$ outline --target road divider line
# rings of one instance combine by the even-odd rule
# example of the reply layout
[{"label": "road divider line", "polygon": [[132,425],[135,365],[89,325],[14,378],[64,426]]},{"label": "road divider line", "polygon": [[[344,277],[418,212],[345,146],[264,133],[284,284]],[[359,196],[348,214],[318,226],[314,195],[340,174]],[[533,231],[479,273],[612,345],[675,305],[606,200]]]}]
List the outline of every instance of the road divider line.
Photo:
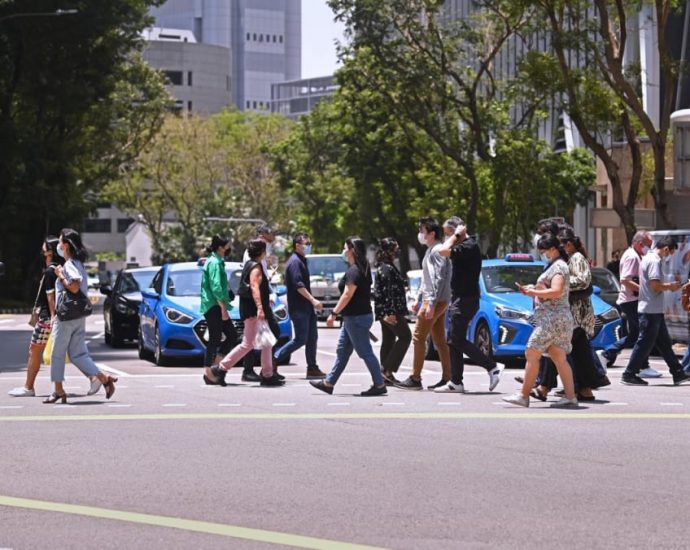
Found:
[{"label": "road divider line", "polygon": [[0,406],[0,409],[20,409],[24,407],[21,405],[6,405],[4,406]]},{"label": "road divider line", "polygon": [[167,403],[162,405],[164,407],[185,407],[188,405],[184,403]]},{"label": "road divider line", "polygon": [[273,403],[272,406],[277,407],[291,407],[296,406],[296,403]]},{"label": "road divider line", "polygon": [[220,403],[219,402],[218,407],[239,407],[242,405],[238,403]]},{"label": "road divider line", "polygon": [[685,405],[683,403],[671,402],[663,402],[659,404],[662,406],[681,406]]},{"label": "road divider line", "polygon": [[130,377],[131,375],[130,374],[123,371],[121,371],[103,363],[96,363],[97,367],[99,367],[99,369],[104,370],[110,373],[115,374],[119,376],[126,377]]},{"label": "road divider line", "polygon": [[350,403],[346,402],[331,402],[326,404],[328,405],[326,406],[350,406]]},{"label": "road divider line", "polygon": [[87,517],[132,523],[228,537],[272,544],[289,546],[299,548],[322,550],[382,550],[376,547],[274,531],[215,523],[169,516],[164,516],[89,506],[21,498],[0,495],[0,506],[75,515]]}]

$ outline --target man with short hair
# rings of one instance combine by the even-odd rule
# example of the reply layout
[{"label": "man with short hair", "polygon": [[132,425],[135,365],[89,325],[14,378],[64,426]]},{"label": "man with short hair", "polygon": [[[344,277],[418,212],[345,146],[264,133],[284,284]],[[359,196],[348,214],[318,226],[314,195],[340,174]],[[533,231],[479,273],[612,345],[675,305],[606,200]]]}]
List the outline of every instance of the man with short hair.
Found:
[{"label": "man with short hair", "polygon": [[[646,231],[637,231],[633,237],[630,247],[626,249],[620,260],[620,278],[621,288],[617,300],[617,304],[626,321],[627,332],[626,336],[611,344],[604,350],[598,353],[610,368],[614,365],[617,357],[624,348],[633,348],[639,336],[638,302],[639,298],[639,272],[641,259],[649,250],[653,242],[650,234]],[[643,378],[653,378],[660,377],[661,373],[651,367],[647,361],[638,375]]]},{"label": "man with short hair", "polygon": [[422,390],[421,374],[426,353],[427,337],[431,332],[432,340],[439,354],[442,367],[442,379],[427,388],[431,390],[446,385],[450,378],[450,356],[445,331],[445,315],[450,297],[450,263],[448,259],[440,255],[442,230],[437,220],[430,217],[424,217],[419,220],[418,242],[428,247],[422,262],[422,279],[418,296],[414,309],[417,315],[413,336],[413,373],[405,380],[394,385],[399,388],[410,390]]},{"label": "man with short hair", "polygon": [[306,256],[311,253],[312,244],[309,234],[301,233],[294,236],[293,241],[293,252],[287,262],[285,269],[285,282],[287,289],[288,310],[292,321],[294,334],[293,338],[278,350],[274,356],[276,364],[280,362],[286,357],[304,345],[307,365],[306,378],[310,380],[325,378],[326,374],[320,370],[316,362],[316,353],[318,336],[316,311],[323,310],[323,304],[311,295],[310,280],[310,275]]},{"label": "man with short hair", "polygon": [[464,222],[456,215],[443,222],[444,233],[450,234],[439,252],[442,257],[450,257],[452,267],[451,290],[452,297],[449,308],[450,324],[449,339],[451,367],[451,380],[446,384],[433,391],[441,393],[465,393],[463,379],[465,354],[472,362],[484,368],[489,375],[489,390],[493,391],[499,382],[501,370],[491,358],[486,355],[472,342],[467,340],[467,329],[474,316],[479,309],[480,293],[479,278],[481,273],[482,255],[479,245],[475,239],[468,235]]},{"label": "man with short hair", "polygon": [[668,366],[673,378],[674,386],[690,382],[690,375],[684,373],[680,363],[672,348],[672,342],[665,323],[663,292],[675,292],[683,286],[679,281],[669,282],[662,282],[664,278],[662,261],[672,255],[677,249],[677,243],[672,236],[664,236],[658,240],[653,251],[648,252],[641,260],[639,274],[639,298],[638,302],[639,324],[639,336],[631,354],[628,365],[621,378],[621,383],[627,385],[647,386],[648,382],[641,378],[639,374],[655,345]]}]

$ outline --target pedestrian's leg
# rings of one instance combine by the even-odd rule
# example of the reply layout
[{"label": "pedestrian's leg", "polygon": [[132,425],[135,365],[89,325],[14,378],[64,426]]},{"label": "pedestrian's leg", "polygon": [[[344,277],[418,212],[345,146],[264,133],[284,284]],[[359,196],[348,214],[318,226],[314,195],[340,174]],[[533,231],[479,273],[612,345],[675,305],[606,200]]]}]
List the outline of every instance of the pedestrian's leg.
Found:
[{"label": "pedestrian's leg", "polygon": [[672,342],[664,318],[662,317],[660,322],[656,341],[656,345],[667,365],[671,374],[675,377],[684,371],[681,364],[672,348]]},{"label": "pedestrian's leg", "polygon": [[392,351],[396,338],[394,329],[392,325],[382,319],[380,322],[382,339],[381,337],[380,358],[380,362],[384,371],[388,373],[389,371],[386,366],[387,362],[387,358]]},{"label": "pedestrian's leg", "polygon": [[534,387],[539,370],[539,361],[542,355],[541,351],[530,348],[526,348],[525,351],[526,364],[521,392],[522,397],[528,399],[531,391]]},{"label": "pedestrian's leg", "polygon": [[464,369],[464,356],[463,351],[466,338],[467,325],[461,311],[462,305],[459,300],[454,300],[449,308],[450,326],[448,342],[450,351],[451,371],[451,376],[450,380],[455,384],[459,384],[463,383]]},{"label": "pedestrian's leg", "polygon": [[222,331],[226,338],[221,343],[218,352],[221,356],[218,360],[214,359],[215,363],[219,362],[223,356],[227,355],[239,342],[239,338],[234,324],[230,318],[222,322]]},{"label": "pedestrian's leg", "polygon": [[579,391],[583,396],[589,397],[593,394],[591,390],[596,384],[598,379],[592,359],[591,349],[588,337],[584,329],[578,327],[574,329],[571,341],[572,348],[571,352],[571,356],[573,360],[575,377],[578,383]]},{"label": "pedestrian's leg", "polygon": [[637,376],[648,360],[649,355],[655,344],[658,334],[660,321],[663,320],[663,314],[645,314],[643,313],[639,315],[639,335],[637,341],[634,346],[627,366],[623,373],[623,377],[630,377]]},{"label": "pedestrian's leg", "polygon": [[33,390],[36,379],[42,363],[42,356],[45,348],[45,344],[41,345],[32,343],[29,348],[29,352],[27,364],[27,373],[24,387],[28,390]]},{"label": "pedestrian's leg", "polygon": [[690,375],[690,344],[687,348],[685,353],[681,361],[681,365],[685,373]]},{"label": "pedestrian's leg", "polygon": [[209,336],[204,358],[204,366],[209,367],[214,364],[222,336],[222,315],[220,306],[217,305],[212,307],[204,314],[204,318],[206,319]]},{"label": "pedestrian's leg", "polygon": [[445,314],[448,306],[448,302],[437,302],[431,329],[432,340],[438,352],[442,368],[442,380],[449,381],[451,376],[450,367],[450,353],[447,341],[446,332],[446,323]]},{"label": "pedestrian's leg", "polygon": [[555,364],[559,375],[563,384],[564,392],[565,399],[575,399],[576,395],[574,387],[574,380],[572,370],[567,360],[565,350],[554,345],[551,345],[548,350],[549,355]]},{"label": "pedestrian's leg", "polygon": [[282,362],[284,358],[291,354],[306,344],[309,330],[308,321],[308,315],[300,312],[291,316],[291,320],[293,325],[293,338],[276,351],[275,356],[276,362]]},{"label": "pedestrian's leg", "polygon": [[68,354],[71,362],[86,376],[91,377],[96,376],[104,382],[108,379],[103,375],[89,354],[86,342],[86,319],[82,318],[74,321],[76,325],[74,331],[72,332],[68,348]]},{"label": "pedestrian's leg", "polygon": [[365,363],[372,377],[373,384],[376,386],[383,386],[384,382],[379,361],[373,351],[369,337],[369,332],[373,322],[373,314],[360,315],[353,316],[352,323],[349,333],[352,344],[357,354]]},{"label": "pedestrian's leg", "polygon": [[305,349],[305,357],[307,364],[307,370],[315,370],[319,369],[316,358],[317,354],[318,334],[317,318],[316,313],[312,310],[307,322],[307,333]]},{"label": "pedestrian's leg", "polygon": [[413,368],[411,378],[418,381],[421,379],[421,373],[423,368],[427,347],[427,340],[432,324],[432,320],[426,319],[426,310],[428,305],[425,301],[420,308],[416,320],[412,338],[413,346]]},{"label": "pedestrian's leg", "polygon": [[325,382],[329,385],[335,385],[345,368],[354,348],[352,344],[348,329],[351,324],[351,316],[343,317],[343,322],[336,350],[336,360],[331,370],[325,378]]},{"label": "pedestrian's leg", "polygon": [[261,348],[261,376],[267,379],[272,377],[274,373],[273,358],[272,347],[268,346],[268,347]]},{"label": "pedestrian's leg", "polygon": [[399,314],[396,318],[396,324],[392,327],[396,340],[383,366],[384,370],[393,373],[397,372],[403,360],[411,342],[411,332],[406,318]]},{"label": "pedestrian's leg", "polygon": [[[241,343],[237,346],[227,355],[223,359],[219,364],[219,367],[226,371],[232,368],[238,361],[254,350],[253,344],[257,331],[257,317],[252,317],[244,321],[244,328],[243,337]],[[206,375],[213,376],[213,374],[208,370]]]}]

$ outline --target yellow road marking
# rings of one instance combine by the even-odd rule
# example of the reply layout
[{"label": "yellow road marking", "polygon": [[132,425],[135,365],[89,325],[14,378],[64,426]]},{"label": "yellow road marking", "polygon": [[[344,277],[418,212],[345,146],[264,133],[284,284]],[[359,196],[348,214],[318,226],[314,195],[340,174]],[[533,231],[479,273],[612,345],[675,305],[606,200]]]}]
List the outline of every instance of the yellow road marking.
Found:
[{"label": "yellow road marking", "polygon": [[118,414],[84,415],[58,414],[50,416],[44,415],[31,416],[13,415],[0,416],[0,422],[31,422],[115,421],[168,420],[330,420],[353,419],[380,420],[441,420],[445,419],[466,420],[550,420],[554,419],[585,420],[618,419],[622,420],[659,419],[663,420],[672,419],[690,420],[690,413],[592,413],[580,411],[552,412],[526,411],[522,412],[497,412],[493,413],[471,412],[427,412],[353,413],[222,413]]},{"label": "yellow road marking", "polygon": [[381,548],[293,534],[193,520],[95,507],[13,497],[0,495],[0,506],[61,513],[162,527],[178,529],[195,532],[268,543],[310,549],[357,550],[381,550]]}]

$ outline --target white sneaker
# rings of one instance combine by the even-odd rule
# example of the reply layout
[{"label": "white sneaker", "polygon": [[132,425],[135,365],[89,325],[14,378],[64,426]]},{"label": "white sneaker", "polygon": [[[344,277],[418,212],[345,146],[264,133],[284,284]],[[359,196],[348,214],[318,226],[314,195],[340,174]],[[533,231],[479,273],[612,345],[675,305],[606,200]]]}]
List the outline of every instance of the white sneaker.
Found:
[{"label": "white sneaker", "polygon": [[609,360],[605,357],[604,352],[604,350],[600,349],[596,350],[595,351],[595,355],[596,354],[601,364],[607,372],[607,365]]},{"label": "white sneaker", "polygon": [[452,382],[448,382],[448,383],[442,386],[436,388],[435,387],[433,391],[437,393],[465,393],[464,385],[461,383],[457,384]]},{"label": "white sneaker", "polygon": [[87,391],[87,395],[91,396],[92,395],[96,394],[100,390],[102,386],[102,382],[97,378],[94,378],[91,382],[89,390]]},{"label": "white sneaker", "polygon": [[555,408],[576,408],[579,404],[577,398],[569,399],[563,397],[555,402],[551,403],[550,407]]},{"label": "white sneaker", "polygon": [[510,396],[502,397],[502,400],[508,403],[524,407],[529,407],[530,402],[529,397],[524,397],[521,393],[517,393]]},{"label": "white sneaker", "polygon": [[496,387],[500,381],[500,377],[502,373],[502,369],[500,367],[496,367],[488,373],[490,379],[489,386],[489,391],[493,391]]},{"label": "white sneaker", "polygon": [[642,378],[658,378],[663,376],[662,373],[651,367],[646,368],[640,371],[638,376]]},{"label": "white sneaker", "polygon": [[15,388],[8,392],[9,396],[20,397],[31,397],[35,396],[35,390],[31,389],[28,389],[24,387]]}]

